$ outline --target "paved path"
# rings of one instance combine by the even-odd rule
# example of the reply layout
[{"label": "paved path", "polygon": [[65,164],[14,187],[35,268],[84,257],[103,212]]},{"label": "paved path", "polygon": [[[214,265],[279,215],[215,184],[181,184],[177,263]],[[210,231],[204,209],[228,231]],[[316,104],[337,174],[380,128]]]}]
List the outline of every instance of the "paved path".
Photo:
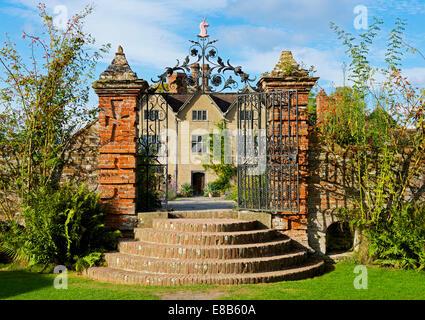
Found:
[{"label": "paved path", "polygon": [[168,202],[169,210],[178,211],[185,211],[206,210],[231,209],[237,204],[233,201],[229,200],[222,200],[219,198],[194,197],[193,197],[191,198],[182,198]]}]

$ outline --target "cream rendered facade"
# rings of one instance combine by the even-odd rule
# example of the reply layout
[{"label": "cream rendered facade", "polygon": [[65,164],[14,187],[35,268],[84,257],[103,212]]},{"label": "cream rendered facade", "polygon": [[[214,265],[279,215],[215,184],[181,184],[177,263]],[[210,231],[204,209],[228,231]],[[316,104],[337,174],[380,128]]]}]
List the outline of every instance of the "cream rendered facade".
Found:
[{"label": "cream rendered facade", "polygon": [[[199,93],[185,94],[178,95],[183,104],[178,107],[174,106],[159,95],[150,98],[156,100],[161,98],[161,103],[149,101],[149,110],[161,110],[155,104],[168,107],[168,124],[164,121],[160,121],[161,129],[161,136],[160,137],[161,145],[168,145],[168,159],[164,148],[161,148],[159,161],[164,164],[168,160],[168,173],[171,178],[171,187],[177,187],[178,192],[183,183],[194,184],[193,178],[195,173],[202,173],[204,178],[203,185],[205,186],[218,178],[211,170],[207,170],[202,166],[210,160],[210,149],[205,138],[212,133],[218,133],[217,124],[224,121],[227,131],[231,137],[231,147],[232,163],[236,165],[236,143],[237,121],[237,94],[215,95]],[[192,136],[202,136],[203,141],[206,153],[195,153],[192,147]],[[206,120],[193,120],[193,111],[206,111]],[[146,113],[142,112],[141,117],[141,121],[145,121]],[[217,99],[222,102],[221,107],[216,103]],[[226,101],[219,99],[219,97],[225,97]],[[142,110],[146,109],[146,106],[142,106]],[[168,130],[168,140],[166,133]]]}]

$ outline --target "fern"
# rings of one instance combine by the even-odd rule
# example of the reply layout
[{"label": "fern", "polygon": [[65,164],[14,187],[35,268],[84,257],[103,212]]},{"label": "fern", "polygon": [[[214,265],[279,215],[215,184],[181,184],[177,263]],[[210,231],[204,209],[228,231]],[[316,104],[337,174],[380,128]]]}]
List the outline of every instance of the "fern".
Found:
[{"label": "fern", "polygon": [[100,254],[106,251],[115,249],[117,239],[121,232],[109,229],[104,225],[105,215],[99,200],[99,196],[92,192],[89,192],[85,185],[77,187],[68,184],[60,187],[56,190],[44,187],[39,189],[29,196],[30,201],[23,211],[24,226],[7,227],[7,232],[0,232],[0,250],[15,260],[25,260],[29,266],[40,265],[44,267],[61,264],[71,269],[91,266],[94,262],[101,260]]}]

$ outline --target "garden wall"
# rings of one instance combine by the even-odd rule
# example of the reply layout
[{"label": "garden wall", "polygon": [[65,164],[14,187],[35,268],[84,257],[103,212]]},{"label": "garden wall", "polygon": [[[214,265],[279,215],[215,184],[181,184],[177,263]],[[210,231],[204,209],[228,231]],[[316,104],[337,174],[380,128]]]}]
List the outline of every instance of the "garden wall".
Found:
[{"label": "garden wall", "polygon": [[[99,124],[97,119],[80,130],[74,135],[74,141],[69,150],[65,155],[67,165],[62,168],[59,173],[61,177],[60,183],[72,182],[77,184],[86,183],[87,187],[92,191],[97,191],[99,183],[98,182],[98,158],[100,142],[99,135]],[[20,197],[8,191],[8,199],[12,201],[9,203],[12,207],[13,211],[18,212]],[[0,220],[5,218],[4,217],[1,210],[0,211]],[[0,167],[5,160],[0,157]],[[0,191],[0,197],[4,197],[4,192]]]},{"label": "garden wall", "polygon": [[[308,234],[310,247],[317,252],[326,253],[326,234],[327,230],[332,223],[339,221],[336,213],[339,208],[353,208],[354,205],[350,199],[356,198],[358,187],[354,170],[347,156],[336,156],[324,151],[311,126],[310,128],[308,162],[308,168],[309,172],[307,180],[308,190],[307,204],[308,210]],[[414,182],[407,189],[405,195],[405,200],[418,200],[425,201],[425,172],[411,181]]]},{"label": "garden wall", "polygon": [[68,181],[80,184],[84,182],[91,191],[97,191],[99,185],[98,180],[98,160],[100,143],[99,132],[99,122],[96,120],[91,123],[79,131],[75,136],[75,141],[71,150],[65,154],[65,158],[67,161],[67,165],[63,168],[62,173],[61,182],[64,183]]}]

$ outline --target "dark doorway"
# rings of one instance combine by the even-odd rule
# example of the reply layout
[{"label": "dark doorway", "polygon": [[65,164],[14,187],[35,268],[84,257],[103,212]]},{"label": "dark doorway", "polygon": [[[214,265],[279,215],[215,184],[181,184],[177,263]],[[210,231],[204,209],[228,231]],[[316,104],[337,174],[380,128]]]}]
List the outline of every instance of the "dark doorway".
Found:
[{"label": "dark doorway", "polygon": [[334,254],[346,252],[352,249],[354,239],[353,234],[348,224],[344,222],[335,222],[330,225],[327,229],[326,236],[326,254]]},{"label": "dark doorway", "polygon": [[195,196],[199,196],[203,195],[204,191],[205,181],[205,173],[201,172],[193,172],[192,175],[192,181],[193,191]]}]

